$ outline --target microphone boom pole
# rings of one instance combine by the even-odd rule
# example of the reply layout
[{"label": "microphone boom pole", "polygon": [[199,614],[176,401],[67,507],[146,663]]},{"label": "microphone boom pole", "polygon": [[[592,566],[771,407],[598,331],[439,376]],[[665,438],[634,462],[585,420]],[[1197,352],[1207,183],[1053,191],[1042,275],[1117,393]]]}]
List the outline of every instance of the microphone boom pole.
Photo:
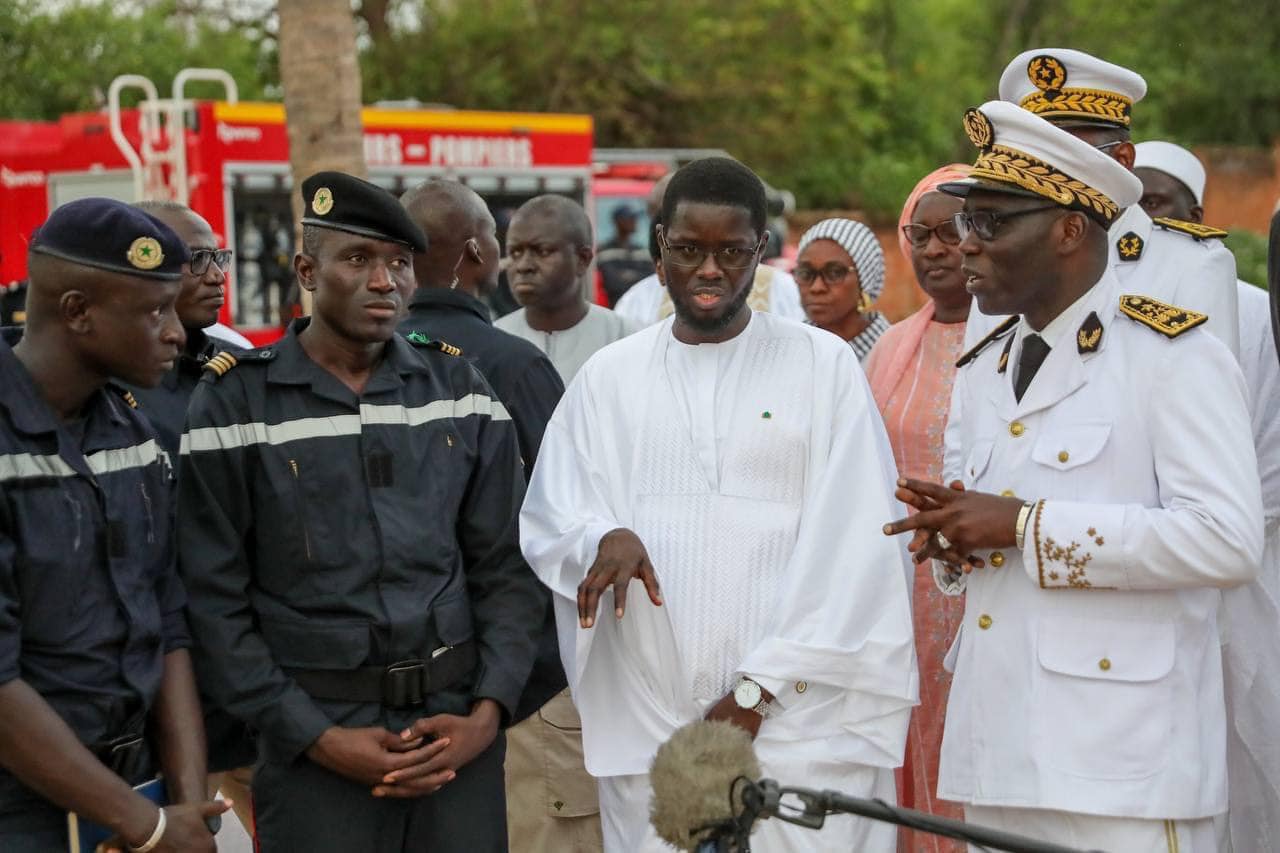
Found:
[{"label": "microphone boom pole", "polygon": [[[852,797],[836,791],[780,787],[776,781],[766,779],[748,789],[743,795],[744,805],[748,811],[816,829],[821,827],[826,816],[833,813],[844,813],[877,820],[960,840],[977,846],[1014,853],[1085,853],[1079,850],[909,809],[891,806],[883,801]],[[782,802],[782,796],[791,795],[803,803],[804,811],[797,812]]]}]

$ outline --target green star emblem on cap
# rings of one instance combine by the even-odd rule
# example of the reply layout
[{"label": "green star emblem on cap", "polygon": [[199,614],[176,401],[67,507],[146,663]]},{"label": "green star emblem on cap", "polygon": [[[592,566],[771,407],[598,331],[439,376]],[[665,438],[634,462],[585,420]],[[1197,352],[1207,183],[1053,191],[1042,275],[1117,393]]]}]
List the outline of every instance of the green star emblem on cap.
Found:
[{"label": "green star emblem on cap", "polygon": [[313,211],[318,215],[322,216],[330,212],[333,206],[333,199],[332,192],[326,187],[320,187],[315,193],[311,205]]},{"label": "green star emblem on cap", "polygon": [[133,267],[143,270],[150,270],[154,269],[164,262],[164,254],[159,242],[154,237],[145,236],[134,239],[125,257]]},{"label": "green star emblem on cap", "polygon": [[761,417],[763,419],[771,419],[772,417],[771,412],[766,410],[762,412]]}]

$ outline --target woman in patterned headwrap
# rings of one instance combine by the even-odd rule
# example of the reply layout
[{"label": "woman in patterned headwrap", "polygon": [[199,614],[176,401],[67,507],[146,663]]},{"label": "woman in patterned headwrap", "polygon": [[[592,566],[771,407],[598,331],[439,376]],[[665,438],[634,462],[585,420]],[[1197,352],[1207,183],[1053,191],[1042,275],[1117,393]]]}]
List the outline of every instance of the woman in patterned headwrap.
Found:
[{"label": "woman in patterned headwrap", "polygon": [[[960,264],[959,237],[950,218],[961,209],[962,200],[937,192],[938,184],[967,178],[968,168],[952,164],[924,177],[906,201],[900,220],[899,245],[929,300],[919,311],[892,327],[878,342],[864,364],[875,399],[883,417],[900,475],[940,483],[942,475],[943,441],[957,361],[961,354],[970,301]],[[903,805],[947,817],[964,819],[960,805],[936,800],[939,754],[951,676],[941,664],[963,618],[963,597],[942,595],[927,565],[917,569],[912,598],[920,683],[920,705],[914,709],[908,733],[900,799]],[[936,836],[903,830],[899,850],[914,853],[963,851],[964,845]]]},{"label": "woman in patterned headwrap", "polygon": [[860,360],[865,359],[878,339],[890,327],[883,315],[869,309],[883,288],[885,267],[883,252],[873,232],[866,226],[854,220],[834,218],[821,221],[805,232],[800,241],[796,267],[791,271],[799,287],[802,305],[810,323],[838,335],[849,343]]}]

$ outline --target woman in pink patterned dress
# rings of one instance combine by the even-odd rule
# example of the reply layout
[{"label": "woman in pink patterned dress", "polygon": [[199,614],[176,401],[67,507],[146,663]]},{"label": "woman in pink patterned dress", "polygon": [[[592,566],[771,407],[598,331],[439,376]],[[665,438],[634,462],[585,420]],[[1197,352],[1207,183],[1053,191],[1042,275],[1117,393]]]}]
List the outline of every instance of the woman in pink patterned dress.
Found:
[{"label": "woman in pink patterned dress", "polygon": [[[936,191],[938,184],[967,177],[968,168],[952,164],[924,177],[909,197],[900,218],[899,243],[929,301],[913,315],[886,330],[864,363],[875,399],[882,414],[900,475],[938,483],[942,476],[943,442],[956,363],[961,353],[970,299],[960,267],[959,237],[950,218],[961,209],[962,201]],[[913,711],[903,765],[901,805],[944,816],[963,820],[961,806],[935,799],[940,747],[951,676],[941,663],[963,617],[963,597],[947,597],[937,589],[928,566],[920,566],[915,575],[913,601],[920,684],[920,705]],[[913,853],[963,851],[963,845],[941,837],[903,830],[898,849]]]}]

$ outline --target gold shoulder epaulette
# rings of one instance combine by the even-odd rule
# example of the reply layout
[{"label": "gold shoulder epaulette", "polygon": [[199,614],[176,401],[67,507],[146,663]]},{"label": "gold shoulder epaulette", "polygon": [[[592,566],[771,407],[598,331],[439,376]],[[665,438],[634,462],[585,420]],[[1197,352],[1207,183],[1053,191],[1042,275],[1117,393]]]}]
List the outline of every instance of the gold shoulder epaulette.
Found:
[{"label": "gold shoulder epaulette", "polygon": [[418,331],[411,331],[406,335],[406,339],[414,345],[430,349],[434,349],[451,356],[462,356],[462,350],[458,347],[447,343],[441,340],[430,338]]},{"label": "gold shoulder epaulette", "polygon": [[1170,305],[1148,297],[1139,295],[1121,295],[1119,305],[1121,312],[1132,319],[1157,331],[1170,338],[1175,338],[1190,329],[1200,325],[1207,321],[1208,315]]},{"label": "gold shoulder epaulette", "polygon": [[1198,240],[1213,238],[1221,239],[1228,236],[1228,231],[1203,224],[1165,217],[1153,219],[1155,224],[1166,230],[1184,233]]},{"label": "gold shoulder epaulette", "polygon": [[221,377],[238,364],[238,360],[237,356],[228,351],[222,351],[209,359],[204,365],[204,369],[211,371],[217,376]]},{"label": "gold shoulder epaulette", "polygon": [[1013,315],[1001,323],[960,358],[956,363],[957,368],[963,367],[974,359],[988,345],[999,338],[1012,329],[1020,319],[1020,315]]}]

